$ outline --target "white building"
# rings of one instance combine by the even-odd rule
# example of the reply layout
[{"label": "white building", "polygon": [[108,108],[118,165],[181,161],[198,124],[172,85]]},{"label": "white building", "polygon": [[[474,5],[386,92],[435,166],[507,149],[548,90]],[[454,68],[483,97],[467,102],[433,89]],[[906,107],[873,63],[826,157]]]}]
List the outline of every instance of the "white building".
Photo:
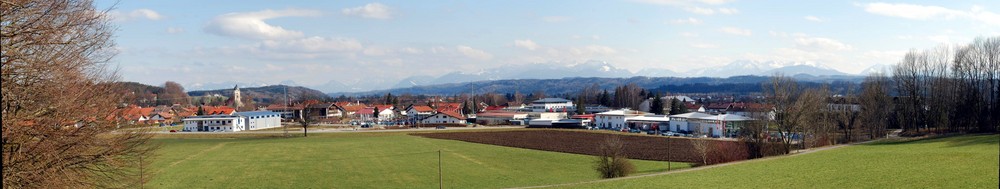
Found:
[{"label": "white building", "polygon": [[279,127],[281,126],[281,116],[278,112],[264,111],[253,111],[251,112],[238,112],[233,115],[218,115],[196,116],[183,119],[184,125],[183,131],[190,131],[194,132],[201,131],[206,131],[210,132],[215,131],[219,131],[232,132],[248,130],[255,130]]},{"label": "white building", "polygon": [[736,135],[740,126],[753,119],[744,116],[732,114],[725,114],[715,115],[698,112],[690,112],[692,113],[679,114],[670,116],[670,125],[669,130],[676,132],[687,132],[698,135],[705,135],[715,137],[732,137]]},{"label": "white building", "polygon": [[669,125],[670,118],[665,115],[643,115],[645,116],[640,116],[628,118],[627,117],[625,121],[629,127],[641,130],[650,130],[667,131],[670,124]]},{"label": "white building", "polygon": [[544,98],[532,102],[531,108],[533,112],[567,112],[575,109],[573,102],[569,100],[561,98]]},{"label": "white building", "polygon": [[425,124],[435,124],[439,123],[456,124],[465,124],[466,122],[465,117],[456,112],[442,111],[424,118],[420,120],[420,123]]},{"label": "white building", "polygon": [[646,115],[650,115],[651,113],[625,109],[620,110],[614,110],[595,114],[595,125],[600,128],[609,128],[620,129],[627,126],[626,119]]}]

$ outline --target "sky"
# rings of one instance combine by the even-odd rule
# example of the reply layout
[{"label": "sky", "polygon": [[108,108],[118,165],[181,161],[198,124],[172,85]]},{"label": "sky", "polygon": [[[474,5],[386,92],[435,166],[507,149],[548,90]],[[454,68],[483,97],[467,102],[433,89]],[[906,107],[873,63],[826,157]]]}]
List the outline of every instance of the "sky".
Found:
[{"label": "sky", "polygon": [[505,65],[533,66],[539,64],[572,65],[591,60],[605,61],[633,72],[653,68],[680,72],[723,65],[738,60],[813,62],[847,73],[856,73],[877,64],[893,64],[911,49],[928,49],[942,45],[964,44],[979,36],[1000,36],[1000,1],[767,1],[726,0],[480,1],[152,1],[148,0],[116,1],[99,0],[95,6],[108,11],[115,26],[118,55],[111,62],[117,65],[124,80],[156,85],[175,80],[191,90],[210,83],[240,82],[267,83],[293,82],[300,85],[322,85],[332,80],[349,85],[374,79],[395,80],[417,75],[438,76],[455,71],[469,73]]}]

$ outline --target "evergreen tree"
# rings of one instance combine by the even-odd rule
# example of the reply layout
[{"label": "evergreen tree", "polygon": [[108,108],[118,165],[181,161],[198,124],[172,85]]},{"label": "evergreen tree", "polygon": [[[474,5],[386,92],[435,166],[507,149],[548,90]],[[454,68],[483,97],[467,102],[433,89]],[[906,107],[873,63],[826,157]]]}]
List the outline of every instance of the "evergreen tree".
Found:
[{"label": "evergreen tree", "polygon": [[576,113],[579,115],[586,114],[586,107],[584,104],[584,99],[582,98],[577,98],[575,105],[576,107]]},{"label": "evergreen tree", "polygon": [[650,110],[651,113],[655,114],[660,115],[664,114],[664,106],[663,102],[659,93],[657,93],[651,101]]}]

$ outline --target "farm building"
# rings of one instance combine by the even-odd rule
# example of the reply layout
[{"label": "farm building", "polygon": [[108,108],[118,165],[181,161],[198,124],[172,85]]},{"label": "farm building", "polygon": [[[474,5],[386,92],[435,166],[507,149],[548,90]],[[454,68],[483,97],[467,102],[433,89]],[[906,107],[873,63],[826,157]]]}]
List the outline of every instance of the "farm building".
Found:
[{"label": "farm building", "polygon": [[232,132],[248,130],[255,130],[280,127],[281,116],[278,112],[264,111],[254,111],[252,112],[238,112],[233,115],[217,115],[195,116],[183,119],[184,125],[183,131],[190,131],[194,132],[201,131],[219,131]]},{"label": "farm building", "polygon": [[544,98],[532,102],[531,108],[533,112],[567,112],[574,111],[575,107],[572,101],[566,99],[560,98]]}]

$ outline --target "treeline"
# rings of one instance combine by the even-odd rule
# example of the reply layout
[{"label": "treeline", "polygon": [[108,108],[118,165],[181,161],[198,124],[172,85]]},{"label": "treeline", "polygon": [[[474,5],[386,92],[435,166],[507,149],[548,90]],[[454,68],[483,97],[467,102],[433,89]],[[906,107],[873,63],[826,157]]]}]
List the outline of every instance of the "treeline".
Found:
[{"label": "treeline", "polygon": [[1000,37],[980,38],[974,40],[971,44],[958,46],[944,46],[922,51],[911,50],[895,67],[892,78],[894,90],[900,95],[894,99],[896,116],[899,125],[906,131],[919,132],[923,131],[974,132],[988,132],[997,131],[1000,126],[1000,120],[997,115],[1000,114],[1000,81]]},{"label": "treeline", "polygon": [[1000,130],[1000,103],[1000,82],[1000,37],[976,38],[971,44],[951,47],[940,47],[923,51],[911,51],[900,60],[891,72],[891,76],[881,73],[875,73],[865,78],[860,87],[845,86],[842,92],[831,92],[830,86],[816,87],[804,87],[787,76],[777,75],[762,85],[768,106],[755,112],[775,112],[753,115],[758,121],[742,125],[738,136],[747,146],[750,158],[755,158],[770,155],[788,153],[797,148],[805,148],[874,139],[886,136],[889,128],[902,129],[904,135],[916,135],[928,133],[959,132],[995,132]]}]

